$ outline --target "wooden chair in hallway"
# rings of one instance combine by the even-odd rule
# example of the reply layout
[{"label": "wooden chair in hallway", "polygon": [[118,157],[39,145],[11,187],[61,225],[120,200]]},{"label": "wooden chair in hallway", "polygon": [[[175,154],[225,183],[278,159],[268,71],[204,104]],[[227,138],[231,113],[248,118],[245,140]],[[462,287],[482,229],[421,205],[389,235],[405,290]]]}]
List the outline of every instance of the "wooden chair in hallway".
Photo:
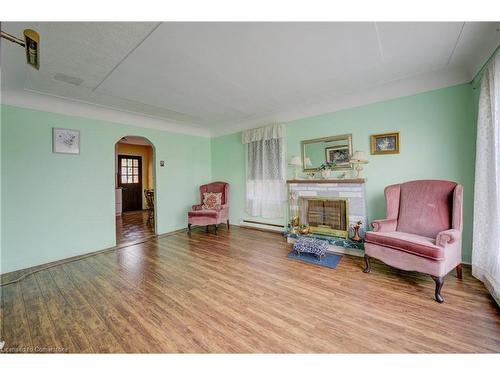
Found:
[{"label": "wooden chair in hallway", "polygon": [[144,189],[144,194],[146,199],[148,214],[148,223],[152,223],[154,220],[154,189]]}]

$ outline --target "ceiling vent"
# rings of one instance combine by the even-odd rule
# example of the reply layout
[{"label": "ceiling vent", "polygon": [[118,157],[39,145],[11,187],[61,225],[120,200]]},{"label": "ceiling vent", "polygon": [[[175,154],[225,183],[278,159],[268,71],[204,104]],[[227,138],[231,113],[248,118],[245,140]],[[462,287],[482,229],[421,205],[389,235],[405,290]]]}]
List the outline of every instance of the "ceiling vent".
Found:
[{"label": "ceiling vent", "polygon": [[81,85],[83,83],[83,79],[76,77],[68,75],[61,73],[56,73],[53,78],[58,81],[61,81],[72,85],[77,86]]}]

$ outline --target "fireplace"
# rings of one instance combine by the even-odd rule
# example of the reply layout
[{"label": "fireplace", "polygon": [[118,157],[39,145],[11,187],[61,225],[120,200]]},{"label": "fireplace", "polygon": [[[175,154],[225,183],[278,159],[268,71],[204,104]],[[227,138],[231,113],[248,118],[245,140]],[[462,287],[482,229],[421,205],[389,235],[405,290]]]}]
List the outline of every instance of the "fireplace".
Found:
[{"label": "fireplace", "polygon": [[[332,179],[330,180],[287,180],[289,199],[288,213],[290,229],[287,233],[287,243],[293,243],[302,236],[299,225],[308,225],[313,237],[319,235],[329,243],[329,252],[349,254],[356,256],[363,256],[363,243],[348,240],[348,232],[350,227],[361,221],[362,225],[359,236],[364,237],[364,232],[368,222],[367,218],[365,190],[366,179]],[[322,237],[326,235],[331,237]]]},{"label": "fireplace", "polygon": [[299,200],[299,216],[300,224],[304,224],[309,225],[311,233],[315,233],[348,238],[349,214],[349,204],[347,198],[327,197],[315,198],[307,197],[301,197]]}]

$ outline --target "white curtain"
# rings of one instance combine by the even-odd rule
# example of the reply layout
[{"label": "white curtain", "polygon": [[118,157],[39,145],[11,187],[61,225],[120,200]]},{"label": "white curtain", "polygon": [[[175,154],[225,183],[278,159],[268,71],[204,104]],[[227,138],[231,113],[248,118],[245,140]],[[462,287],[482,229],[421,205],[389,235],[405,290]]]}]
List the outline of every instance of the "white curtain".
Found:
[{"label": "white curtain", "polygon": [[284,125],[278,124],[261,128],[244,131],[242,135],[242,141],[246,146],[246,212],[252,216],[260,216],[264,218],[279,218],[283,217],[284,209],[284,203],[286,200],[286,135]]},{"label": "white curtain", "polygon": [[474,210],[473,248],[472,257],[472,272],[474,276],[482,281],[500,305],[500,149],[500,54],[497,53],[485,71],[482,80],[480,92],[477,129]]}]

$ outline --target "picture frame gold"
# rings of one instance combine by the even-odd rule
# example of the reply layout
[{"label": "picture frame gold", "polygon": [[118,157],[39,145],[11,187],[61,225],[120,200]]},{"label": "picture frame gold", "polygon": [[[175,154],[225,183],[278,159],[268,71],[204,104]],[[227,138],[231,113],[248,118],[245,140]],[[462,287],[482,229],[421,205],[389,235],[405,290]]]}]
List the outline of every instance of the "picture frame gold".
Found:
[{"label": "picture frame gold", "polygon": [[397,154],[401,153],[400,152],[400,132],[390,132],[388,133],[375,134],[370,136],[371,152],[372,155]]}]

